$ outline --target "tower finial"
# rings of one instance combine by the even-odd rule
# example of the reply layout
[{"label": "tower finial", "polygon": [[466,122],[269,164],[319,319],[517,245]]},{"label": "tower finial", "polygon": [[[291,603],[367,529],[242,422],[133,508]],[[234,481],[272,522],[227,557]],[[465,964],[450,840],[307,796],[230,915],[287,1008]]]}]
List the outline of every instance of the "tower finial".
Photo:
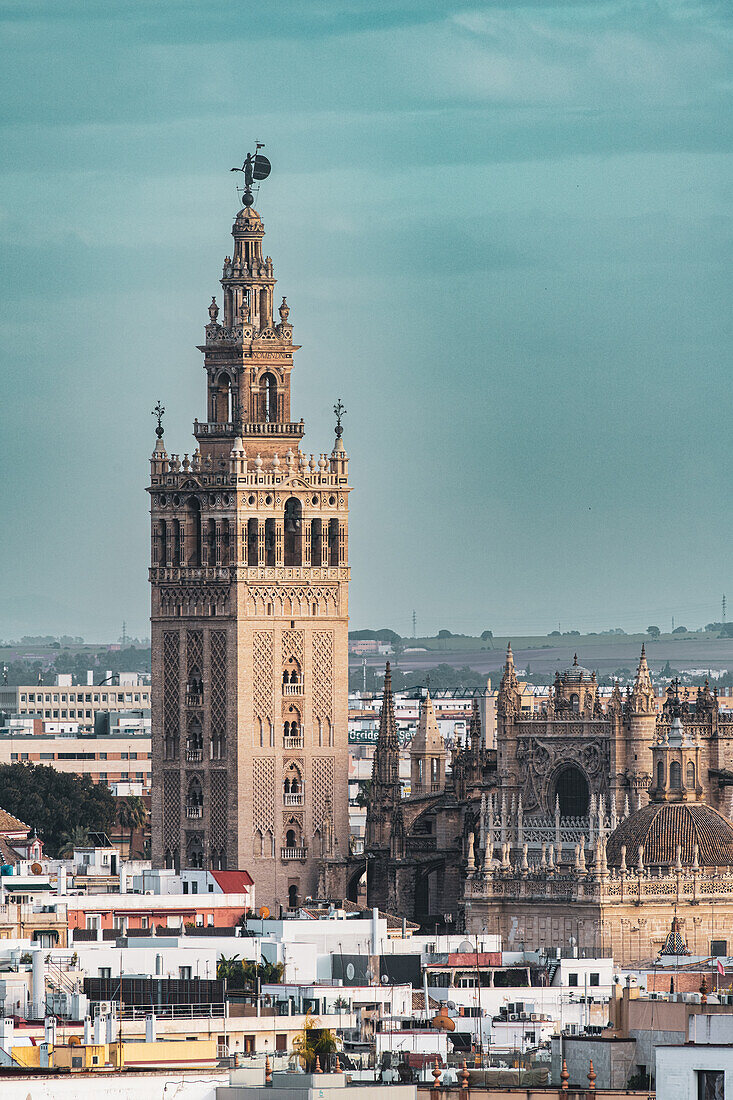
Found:
[{"label": "tower finial", "polygon": [[162,424],[162,419],[165,412],[165,408],[161,404],[159,400],[155,407],[151,412],[157,419],[157,424],[155,432],[158,439],[163,439],[164,431]]},{"label": "tower finial", "polygon": [[252,207],[254,200],[252,188],[253,182],[260,182],[269,176],[271,168],[268,158],[258,152],[264,147],[264,143],[256,143],[256,154],[248,153],[241,168],[233,167],[231,172],[242,172],[244,176],[244,188],[241,196],[241,200],[244,207]]},{"label": "tower finial", "polygon": [[339,398],[333,409],[334,413],[336,416],[336,424],[335,433],[337,441],[341,438],[343,433],[342,418],[347,412],[346,408],[343,405],[340,398]]}]

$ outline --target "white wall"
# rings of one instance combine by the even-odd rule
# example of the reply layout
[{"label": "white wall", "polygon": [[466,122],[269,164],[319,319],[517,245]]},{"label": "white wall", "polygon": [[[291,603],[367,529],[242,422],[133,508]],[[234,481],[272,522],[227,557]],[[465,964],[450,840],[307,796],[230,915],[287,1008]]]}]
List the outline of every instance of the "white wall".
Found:
[{"label": "white wall", "polygon": [[656,1051],[656,1075],[655,1080],[657,1100],[698,1100],[698,1082],[696,1070],[723,1070],[725,1074],[724,1093],[726,1097],[733,1095],[733,1046],[692,1045],[683,1046],[659,1046]]},{"label": "white wall", "polygon": [[4,1078],[2,1088],[3,1100],[27,1100],[28,1094],[35,1100],[77,1100],[78,1096],[94,1095],[95,1100],[167,1100],[174,1095],[177,1100],[216,1100],[216,1087],[229,1084],[229,1072],[211,1073],[205,1070],[199,1070],[194,1074],[187,1075],[171,1072],[109,1077],[96,1074],[75,1074],[71,1079],[34,1077]]}]

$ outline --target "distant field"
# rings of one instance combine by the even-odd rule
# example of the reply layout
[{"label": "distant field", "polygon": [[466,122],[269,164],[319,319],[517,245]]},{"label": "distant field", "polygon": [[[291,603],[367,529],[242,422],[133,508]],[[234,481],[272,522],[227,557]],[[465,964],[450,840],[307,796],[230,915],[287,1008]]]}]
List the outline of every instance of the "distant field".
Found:
[{"label": "distant field", "polygon": [[[486,643],[476,638],[423,639],[405,640],[406,647],[429,647],[429,652],[402,654],[392,660],[403,672],[434,667],[441,662],[458,667],[466,665],[479,672],[495,675],[503,667],[507,643],[511,641],[517,668],[525,668],[530,664],[532,673],[547,675],[571,665],[576,652],[580,664],[605,676],[624,666],[635,671],[642,643],[646,645],[647,656],[653,672],[661,669],[668,661],[673,668],[692,668],[733,669],[733,639],[719,639],[713,632],[678,635],[665,634],[652,641],[647,634],[629,635],[592,635],[572,637],[497,637]],[[385,658],[368,656],[367,665],[382,666]],[[361,663],[362,657],[352,657],[353,664]],[[491,644],[492,649],[481,648]]]}]

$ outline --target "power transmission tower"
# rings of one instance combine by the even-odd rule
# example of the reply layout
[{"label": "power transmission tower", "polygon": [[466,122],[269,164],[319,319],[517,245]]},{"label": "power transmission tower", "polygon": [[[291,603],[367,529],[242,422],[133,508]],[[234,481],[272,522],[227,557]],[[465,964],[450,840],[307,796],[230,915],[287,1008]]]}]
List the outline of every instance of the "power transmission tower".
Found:
[{"label": "power transmission tower", "polygon": [[722,621],[724,625],[726,622],[726,597],[723,593],[722,600]]},{"label": "power transmission tower", "polygon": [[416,610],[413,609],[412,616],[412,621],[413,639],[415,639],[417,635],[416,634]]}]

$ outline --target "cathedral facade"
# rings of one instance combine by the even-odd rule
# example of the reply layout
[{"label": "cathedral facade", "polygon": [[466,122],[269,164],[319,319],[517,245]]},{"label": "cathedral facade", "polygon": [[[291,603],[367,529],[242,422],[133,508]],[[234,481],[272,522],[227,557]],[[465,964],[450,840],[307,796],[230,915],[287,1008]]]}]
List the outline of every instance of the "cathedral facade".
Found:
[{"label": "cathedral facade", "polygon": [[[448,769],[429,697],[423,703],[419,730],[413,742],[413,794],[401,800],[396,775],[396,738],[392,734],[391,688],[387,679],[368,810],[365,856],[368,901],[419,920],[425,927],[470,925],[494,931],[493,919],[501,923],[500,886],[494,877],[490,903],[483,908],[475,902],[485,880],[499,868],[521,868],[523,857],[539,876],[555,873],[556,866],[567,864],[570,882],[578,849],[589,868],[595,866],[595,846],[656,797],[660,782],[655,756],[668,737],[673,719],[682,725],[686,745],[692,746],[675,777],[675,800],[700,802],[727,821],[733,750],[733,715],[720,712],[715,694],[705,684],[691,700],[681,697],[678,684],[670,685],[664,705],[658,708],[643,646],[634,683],[624,694],[616,687],[605,703],[601,700],[595,675],[577,662],[558,675],[540,712],[524,712],[510,645],[498,694],[496,749],[490,749],[475,705],[466,744],[456,749]],[[360,867],[354,860],[343,884],[352,888]],[[528,899],[528,912],[536,916],[536,895]]]},{"label": "cathedral facade", "polygon": [[223,316],[212,298],[202,351],[206,392],[204,419],[195,421],[192,457],[166,452],[160,418],[150,476],[151,528],[152,738],[153,749],[152,854],[156,867],[248,868],[255,878],[259,902],[293,907],[316,890],[318,861],[333,855],[348,836],[348,462],[342,439],[339,402],[335,445],[329,454],[310,455],[301,448],[305,425],[291,414],[291,375],[295,345],[286,299],[275,311],[273,263],[263,252],[264,225],[255,208],[246,205],[234,219],[232,253],[225,258],[222,276]]}]

